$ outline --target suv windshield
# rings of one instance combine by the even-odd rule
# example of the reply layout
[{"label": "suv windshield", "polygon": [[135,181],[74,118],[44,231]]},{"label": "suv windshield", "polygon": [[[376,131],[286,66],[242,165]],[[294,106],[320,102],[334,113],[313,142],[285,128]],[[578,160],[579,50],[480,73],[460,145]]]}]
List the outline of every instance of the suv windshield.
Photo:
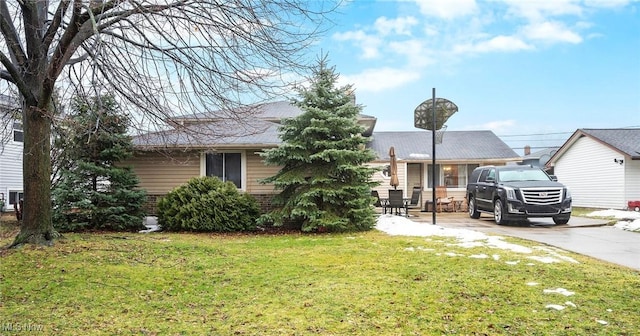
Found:
[{"label": "suv windshield", "polygon": [[544,171],[540,170],[508,170],[504,171],[499,171],[499,180],[503,182],[520,181],[548,181],[550,180],[548,176]]}]

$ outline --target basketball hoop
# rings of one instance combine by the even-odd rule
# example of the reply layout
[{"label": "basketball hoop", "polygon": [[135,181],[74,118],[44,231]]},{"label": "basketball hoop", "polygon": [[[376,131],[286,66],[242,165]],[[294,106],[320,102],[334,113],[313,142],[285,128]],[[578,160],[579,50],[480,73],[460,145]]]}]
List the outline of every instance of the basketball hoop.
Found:
[{"label": "basketball hoop", "polygon": [[439,130],[444,127],[444,125],[449,118],[458,111],[458,107],[452,102],[443,98],[432,98],[434,99],[429,99],[420,104],[414,111],[414,126],[417,128],[429,130]]},{"label": "basketball hoop", "polygon": [[443,139],[444,134],[447,128],[446,124],[439,129],[435,131],[435,143],[437,144],[441,144]]},{"label": "basketball hoop", "polygon": [[446,129],[445,123],[452,115],[458,111],[458,107],[452,102],[443,98],[436,98],[436,89],[432,88],[432,99],[427,100],[420,104],[414,111],[414,127],[432,131],[432,167],[431,171],[432,197],[432,224],[436,225],[436,213],[435,206],[436,194],[435,190],[436,182],[436,144],[442,144],[444,133]]}]

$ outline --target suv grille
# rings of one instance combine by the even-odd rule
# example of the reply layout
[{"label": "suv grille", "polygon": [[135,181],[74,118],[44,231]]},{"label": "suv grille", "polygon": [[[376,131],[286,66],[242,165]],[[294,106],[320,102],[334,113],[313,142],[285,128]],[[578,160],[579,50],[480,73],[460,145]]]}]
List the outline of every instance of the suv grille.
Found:
[{"label": "suv grille", "polygon": [[547,205],[560,203],[562,200],[563,192],[563,188],[524,188],[520,190],[523,198],[524,202],[528,204],[539,205]]}]

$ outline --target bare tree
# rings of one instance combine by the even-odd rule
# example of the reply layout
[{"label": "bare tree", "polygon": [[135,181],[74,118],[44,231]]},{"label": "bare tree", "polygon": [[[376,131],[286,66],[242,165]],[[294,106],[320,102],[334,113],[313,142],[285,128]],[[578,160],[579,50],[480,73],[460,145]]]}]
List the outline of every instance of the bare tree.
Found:
[{"label": "bare tree", "polygon": [[24,222],[13,244],[29,243],[51,245],[57,236],[51,221],[50,179],[51,175],[50,136],[55,117],[52,99],[56,86],[60,88],[62,97],[77,95],[91,96],[108,92],[116,97],[139,126],[147,130],[161,126],[157,123],[178,114],[218,111],[216,118],[244,119],[251,117],[251,109],[237,109],[242,101],[255,102],[283,92],[291,75],[310,69],[304,54],[323,31],[328,15],[334,11],[336,4],[325,1],[288,0],[0,0],[0,77],[19,93],[22,102],[25,137],[24,142]]}]

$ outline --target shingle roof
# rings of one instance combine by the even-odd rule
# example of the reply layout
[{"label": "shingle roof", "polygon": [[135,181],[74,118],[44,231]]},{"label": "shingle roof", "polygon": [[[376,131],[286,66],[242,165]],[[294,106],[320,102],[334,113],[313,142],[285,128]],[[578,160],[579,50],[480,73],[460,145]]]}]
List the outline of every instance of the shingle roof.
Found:
[{"label": "shingle roof", "polygon": [[[137,148],[163,147],[215,147],[238,145],[274,146],[280,143],[278,132],[279,123],[282,119],[295,117],[303,113],[301,109],[286,100],[243,107],[232,111],[214,111],[181,116],[170,119],[176,128],[164,131],[150,133],[134,137],[133,142]],[[369,136],[375,126],[376,118],[368,115],[360,114],[357,121],[366,128],[364,134]],[[246,117],[234,119],[234,113],[251,113],[251,118]],[[185,126],[180,126],[183,121]]]},{"label": "shingle roof", "polygon": [[[498,159],[519,160],[520,156],[509,147],[491,131],[446,131],[443,136],[442,144],[436,144],[436,159],[441,160],[471,160]],[[408,131],[404,132],[374,132],[369,147],[377,153],[379,160],[389,160],[389,147],[394,146],[396,155],[399,160],[426,160],[431,158],[432,148],[432,133],[428,131]]]},{"label": "shingle roof", "polygon": [[579,131],[600,141],[629,156],[634,159],[640,159],[640,128],[622,128],[618,129],[579,129]]},{"label": "shingle roof", "polygon": [[539,150],[523,156],[523,159],[538,159],[544,156],[550,157],[552,155],[556,152],[557,152],[559,147],[549,147],[551,148],[547,148]]},{"label": "shingle roof", "polygon": [[271,122],[257,119],[250,122],[229,120],[196,124],[191,124],[183,127],[140,135],[133,138],[133,144],[138,148],[193,147],[197,147],[204,148],[208,147],[243,146],[254,145],[258,148],[263,147],[275,146],[281,143],[278,134],[278,127],[281,125]]},{"label": "shingle roof", "polygon": [[[292,118],[301,114],[302,110],[288,101],[278,101],[274,102],[271,102],[248,106],[242,107],[233,111],[250,111],[255,118],[259,118],[265,120],[280,120],[286,118]],[[229,111],[224,112],[218,111],[210,111],[208,112],[200,113],[175,117],[174,120],[192,120],[215,119],[220,115],[229,115]],[[358,119],[375,119],[375,117],[368,115],[360,114]]]}]

